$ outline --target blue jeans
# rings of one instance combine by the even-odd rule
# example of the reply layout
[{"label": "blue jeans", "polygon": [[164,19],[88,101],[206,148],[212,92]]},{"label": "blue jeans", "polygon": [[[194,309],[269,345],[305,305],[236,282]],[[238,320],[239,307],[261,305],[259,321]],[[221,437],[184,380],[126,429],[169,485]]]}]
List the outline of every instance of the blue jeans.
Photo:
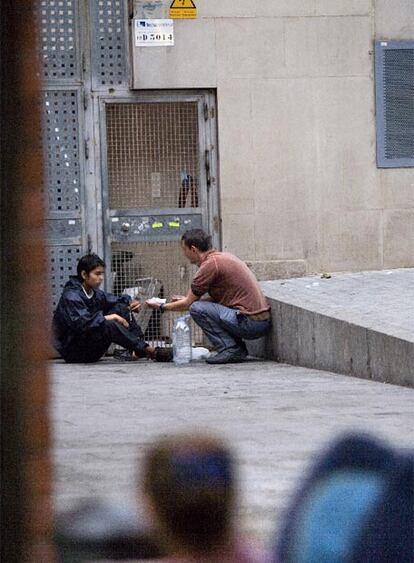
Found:
[{"label": "blue jeans", "polygon": [[250,340],[256,339],[265,335],[269,330],[271,326],[271,320],[251,320],[247,315],[243,315],[238,309],[233,309],[213,302],[205,301],[195,301],[190,308],[190,315],[207,336],[218,352],[222,351],[229,348],[239,348],[246,349],[244,344],[243,339]]}]

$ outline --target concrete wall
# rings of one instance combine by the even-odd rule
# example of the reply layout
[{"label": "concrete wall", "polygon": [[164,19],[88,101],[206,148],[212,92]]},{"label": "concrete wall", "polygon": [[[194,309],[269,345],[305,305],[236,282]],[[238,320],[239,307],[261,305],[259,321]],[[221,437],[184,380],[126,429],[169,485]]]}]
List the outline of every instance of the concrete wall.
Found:
[{"label": "concrete wall", "polygon": [[[375,39],[414,39],[414,5],[411,0],[237,0],[195,0],[198,10],[198,20],[175,20],[175,46],[167,48],[134,48],[134,89],[217,88],[223,247],[256,264],[257,268],[277,277],[279,264],[302,261],[304,272],[376,269],[414,265],[414,169],[376,169],[376,159],[373,43]],[[134,10],[139,17],[168,17],[169,0],[137,1]]]}]

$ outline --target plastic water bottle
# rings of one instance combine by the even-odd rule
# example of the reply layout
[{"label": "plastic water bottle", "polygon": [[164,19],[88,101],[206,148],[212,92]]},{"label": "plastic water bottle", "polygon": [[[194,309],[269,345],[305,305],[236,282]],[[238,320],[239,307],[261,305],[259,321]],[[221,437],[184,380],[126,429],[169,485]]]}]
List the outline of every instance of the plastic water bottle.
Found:
[{"label": "plastic water bottle", "polygon": [[179,366],[188,365],[192,359],[192,341],[190,319],[190,315],[188,314],[176,319],[173,330],[173,358],[175,365]]}]

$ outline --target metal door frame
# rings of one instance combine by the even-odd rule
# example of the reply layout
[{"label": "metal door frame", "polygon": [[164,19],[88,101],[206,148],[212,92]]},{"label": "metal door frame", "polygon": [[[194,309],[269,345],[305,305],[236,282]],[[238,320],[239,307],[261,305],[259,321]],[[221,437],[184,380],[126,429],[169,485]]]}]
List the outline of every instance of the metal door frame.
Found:
[{"label": "metal door frame", "polygon": [[[219,214],[218,171],[217,133],[216,122],[216,99],[215,90],[207,90],[177,91],[132,91],[125,94],[114,96],[103,95],[98,97],[97,102],[100,148],[99,155],[100,161],[101,189],[101,226],[103,237],[102,243],[104,259],[109,265],[111,256],[111,217],[117,214],[126,216],[134,214],[134,210],[111,210],[109,206],[109,195],[107,153],[106,104],[174,102],[198,102],[198,110],[200,159],[199,167],[201,189],[199,195],[201,206],[197,208],[192,208],[191,212],[201,214],[203,227],[212,235],[213,246],[220,247],[221,241],[221,234]],[[170,210],[173,215],[188,214],[191,209],[145,208],[145,214],[168,214]],[[112,286],[112,275],[108,267],[105,279],[105,286],[108,291]]]}]

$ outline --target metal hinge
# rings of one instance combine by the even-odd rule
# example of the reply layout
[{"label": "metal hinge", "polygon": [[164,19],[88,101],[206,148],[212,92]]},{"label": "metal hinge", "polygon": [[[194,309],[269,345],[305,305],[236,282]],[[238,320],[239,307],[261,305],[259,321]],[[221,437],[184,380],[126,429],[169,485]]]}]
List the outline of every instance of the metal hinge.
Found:
[{"label": "metal hinge", "polygon": [[209,192],[211,184],[210,167],[210,158],[209,151],[207,150],[205,150],[205,163],[206,179],[207,189]]},{"label": "metal hinge", "polygon": [[213,219],[213,228],[214,232],[219,233],[220,229],[221,220],[218,216],[214,216]]},{"label": "metal hinge", "polygon": [[134,4],[133,0],[128,0],[128,10],[129,20],[133,20],[134,16]]},{"label": "metal hinge", "polygon": [[214,119],[215,115],[215,108],[213,107],[209,108],[208,103],[205,103],[204,106],[204,118],[206,122],[210,116],[210,118]]}]

